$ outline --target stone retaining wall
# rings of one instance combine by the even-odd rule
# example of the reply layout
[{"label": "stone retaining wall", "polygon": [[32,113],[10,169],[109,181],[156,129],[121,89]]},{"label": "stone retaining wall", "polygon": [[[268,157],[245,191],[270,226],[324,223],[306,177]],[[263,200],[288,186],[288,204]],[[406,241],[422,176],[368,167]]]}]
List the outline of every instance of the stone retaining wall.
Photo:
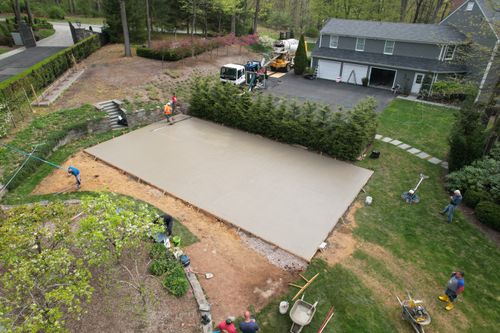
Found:
[{"label": "stone retaining wall", "polygon": [[[154,109],[140,109],[134,112],[126,113],[126,117],[129,127],[133,128],[137,126],[144,126],[165,119],[163,113],[163,108],[156,108]],[[187,103],[178,103],[175,109],[175,114],[187,114],[188,105]]]}]

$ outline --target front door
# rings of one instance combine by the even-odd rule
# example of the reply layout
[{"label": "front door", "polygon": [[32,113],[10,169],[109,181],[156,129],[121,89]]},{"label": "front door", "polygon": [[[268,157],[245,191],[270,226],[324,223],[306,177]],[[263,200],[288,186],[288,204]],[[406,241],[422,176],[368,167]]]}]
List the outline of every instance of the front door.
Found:
[{"label": "front door", "polygon": [[421,73],[416,73],[415,76],[411,90],[411,93],[414,94],[419,94],[420,91],[422,86],[425,74]]}]

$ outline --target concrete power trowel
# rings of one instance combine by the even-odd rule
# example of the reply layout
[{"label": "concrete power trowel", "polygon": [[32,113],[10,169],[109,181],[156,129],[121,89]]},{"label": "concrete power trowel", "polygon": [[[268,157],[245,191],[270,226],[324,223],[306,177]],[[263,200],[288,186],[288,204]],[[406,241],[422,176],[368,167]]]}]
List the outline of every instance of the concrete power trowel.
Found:
[{"label": "concrete power trowel", "polygon": [[402,198],[405,202],[410,204],[414,203],[418,203],[420,202],[420,198],[416,193],[417,190],[423,180],[429,178],[429,177],[421,173],[420,178],[416,186],[408,191],[402,194]]}]

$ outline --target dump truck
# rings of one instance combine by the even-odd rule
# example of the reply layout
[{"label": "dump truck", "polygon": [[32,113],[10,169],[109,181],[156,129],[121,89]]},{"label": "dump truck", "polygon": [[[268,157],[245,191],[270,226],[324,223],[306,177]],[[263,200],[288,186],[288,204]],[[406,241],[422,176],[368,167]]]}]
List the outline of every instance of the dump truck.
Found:
[{"label": "dump truck", "polygon": [[241,85],[246,83],[246,71],[244,65],[234,64],[227,64],[222,66],[220,72],[220,78],[221,82],[225,83],[229,83],[237,85]]},{"label": "dump truck", "polygon": [[287,39],[283,40],[278,40],[273,43],[273,53],[272,60],[269,65],[272,71],[281,71],[288,72],[293,67],[295,54],[297,50],[299,41],[295,39]]},{"label": "dump truck", "polygon": [[263,66],[264,62],[264,58],[262,61],[252,60],[248,61],[245,65],[233,64],[227,64],[221,67],[220,76],[221,82],[225,83],[229,83],[237,85],[248,85],[250,91],[254,89],[257,85],[262,85],[267,77],[267,68]]}]

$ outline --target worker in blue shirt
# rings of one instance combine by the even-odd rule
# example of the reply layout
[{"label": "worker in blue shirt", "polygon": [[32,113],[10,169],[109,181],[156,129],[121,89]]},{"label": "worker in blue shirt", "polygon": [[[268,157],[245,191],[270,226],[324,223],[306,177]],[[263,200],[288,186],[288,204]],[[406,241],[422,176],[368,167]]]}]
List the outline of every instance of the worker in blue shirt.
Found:
[{"label": "worker in blue shirt", "polygon": [[69,166],[68,169],[68,174],[74,176],[76,180],[76,185],[77,189],[80,189],[81,184],[81,180],[80,171],[76,168],[72,166]]}]

